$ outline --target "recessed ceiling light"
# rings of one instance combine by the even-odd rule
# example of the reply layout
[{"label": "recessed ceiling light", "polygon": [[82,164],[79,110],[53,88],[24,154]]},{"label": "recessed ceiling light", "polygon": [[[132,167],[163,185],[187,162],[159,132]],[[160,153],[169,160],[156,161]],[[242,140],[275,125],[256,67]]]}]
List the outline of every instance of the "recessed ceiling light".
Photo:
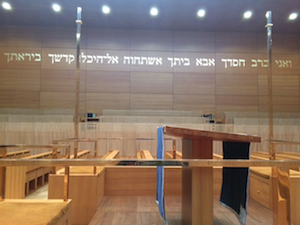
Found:
[{"label": "recessed ceiling light", "polygon": [[4,2],[3,1],[2,6],[5,10],[11,10],[12,8],[10,4],[6,2]]},{"label": "recessed ceiling light", "polygon": [[251,18],[252,14],[252,11],[246,11],[243,16],[246,20],[247,19]]},{"label": "recessed ceiling light", "polygon": [[156,7],[152,7],[150,10],[150,14],[153,16],[157,16],[158,14],[158,9]]},{"label": "recessed ceiling light", "polygon": [[61,10],[61,6],[55,3],[53,4],[52,5],[52,9],[56,12],[60,12]]},{"label": "recessed ceiling light", "polygon": [[110,12],[110,7],[109,7],[106,5],[105,4],[102,8],[102,12],[105,14],[109,14]]},{"label": "recessed ceiling light", "polygon": [[206,12],[204,9],[200,9],[199,11],[198,9],[197,16],[200,17],[204,17]]},{"label": "recessed ceiling light", "polygon": [[289,16],[289,20],[295,20],[298,16],[298,14],[296,13],[291,13]]}]

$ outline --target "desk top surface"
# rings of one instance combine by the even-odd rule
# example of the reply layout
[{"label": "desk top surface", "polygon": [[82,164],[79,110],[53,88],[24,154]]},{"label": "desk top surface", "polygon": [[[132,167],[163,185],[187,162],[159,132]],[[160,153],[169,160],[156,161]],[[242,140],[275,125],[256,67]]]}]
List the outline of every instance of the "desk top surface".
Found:
[{"label": "desk top surface", "polygon": [[256,135],[251,135],[239,133],[232,133],[213,131],[202,130],[189,128],[179,127],[169,126],[165,125],[164,128],[164,133],[168,135],[184,138],[182,139],[190,139],[194,140],[199,139],[208,139],[220,141],[226,141],[245,142],[261,142],[261,137],[255,136]]}]

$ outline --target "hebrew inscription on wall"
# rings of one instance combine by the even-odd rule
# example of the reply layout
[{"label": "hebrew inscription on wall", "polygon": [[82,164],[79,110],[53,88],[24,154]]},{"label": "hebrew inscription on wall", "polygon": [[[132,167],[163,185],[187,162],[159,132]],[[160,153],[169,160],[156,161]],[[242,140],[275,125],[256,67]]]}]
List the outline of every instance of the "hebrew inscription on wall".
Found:
[{"label": "hebrew inscription on wall", "polygon": [[[181,57],[171,57],[163,58],[159,56],[150,57],[148,56],[125,56],[127,55],[121,57],[107,53],[103,55],[96,55],[86,54],[82,52],[79,57],[81,63],[86,64],[112,64],[116,65],[120,64],[127,65],[138,65],[157,66],[166,65],[172,68],[175,67],[187,67],[191,66],[202,67],[215,67],[217,63],[221,63],[224,69],[233,68],[242,68],[248,66],[254,68],[261,67],[259,68],[264,68],[269,66],[268,60],[264,59],[251,59],[251,61],[246,61],[246,59],[240,58],[221,58],[221,62],[216,62],[216,58],[211,58],[199,57],[195,58]],[[17,53],[13,52],[9,53],[5,52],[4,55],[7,63],[14,62],[28,61],[29,62],[41,62],[42,58],[41,54],[37,53]],[[68,65],[75,63],[75,55],[71,54],[60,54],[50,53],[47,55],[49,59],[50,57],[51,64],[64,63]],[[274,60],[274,64],[279,68],[292,68],[292,60],[279,60]]]},{"label": "hebrew inscription on wall", "polygon": [[13,53],[4,53],[4,56],[6,56],[7,60],[8,63],[12,61],[34,61],[38,62],[41,61],[41,54],[37,53],[15,53],[11,52]]}]

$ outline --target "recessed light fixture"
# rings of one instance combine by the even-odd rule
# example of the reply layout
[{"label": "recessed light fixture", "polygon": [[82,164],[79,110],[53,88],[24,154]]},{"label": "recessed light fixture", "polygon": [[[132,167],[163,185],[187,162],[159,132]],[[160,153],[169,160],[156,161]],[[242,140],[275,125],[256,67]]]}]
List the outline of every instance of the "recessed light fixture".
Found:
[{"label": "recessed light fixture", "polygon": [[243,16],[245,19],[248,19],[252,17],[252,11],[246,11]]},{"label": "recessed light fixture", "polygon": [[295,20],[298,16],[298,14],[296,13],[291,13],[289,16],[289,20]]},{"label": "recessed light fixture", "polygon": [[200,17],[204,17],[206,12],[204,9],[200,9],[199,11],[198,9],[197,16]]},{"label": "recessed light fixture", "polygon": [[110,12],[110,7],[109,7],[106,5],[105,4],[102,8],[102,12],[105,14],[109,14]]},{"label": "recessed light fixture", "polygon": [[153,16],[157,16],[158,14],[158,9],[156,7],[152,7],[150,10],[150,15]]},{"label": "recessed light fixture", "polygon": [[2,7],[6,10],[12,10],[12,9],[11,5],[7,2],[3,2],[2,5]]},{"label": "recessed light fixture", "polygon": [[60,12],[61,10],[61,6],[58,4],[54,3],[53,5],[52,3],[52,9],[56,12]]}]

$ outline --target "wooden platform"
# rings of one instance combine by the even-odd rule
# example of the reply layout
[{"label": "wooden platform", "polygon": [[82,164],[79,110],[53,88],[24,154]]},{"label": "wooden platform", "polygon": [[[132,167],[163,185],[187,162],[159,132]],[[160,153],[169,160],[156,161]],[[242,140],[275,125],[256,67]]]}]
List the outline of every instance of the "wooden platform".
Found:
[{"label": "wooden platform", "polygon": [[[165,225],[159,213],[155,198],[147,196],[105,196],[102,202],[89,225],[97,225],[101,224],[118,225],[120,224],[125,225],[139,224],[146,225]],[[247,225],[272,225],[272,212],[249,198],[248,207]],[[181,197],[167,196],[165,198],[165,207],[167,220],[169,225],[182,225],[181,218]],[[214,225],[241,225],[233,212],[219,204],[219,198],[214,196]]]}]

